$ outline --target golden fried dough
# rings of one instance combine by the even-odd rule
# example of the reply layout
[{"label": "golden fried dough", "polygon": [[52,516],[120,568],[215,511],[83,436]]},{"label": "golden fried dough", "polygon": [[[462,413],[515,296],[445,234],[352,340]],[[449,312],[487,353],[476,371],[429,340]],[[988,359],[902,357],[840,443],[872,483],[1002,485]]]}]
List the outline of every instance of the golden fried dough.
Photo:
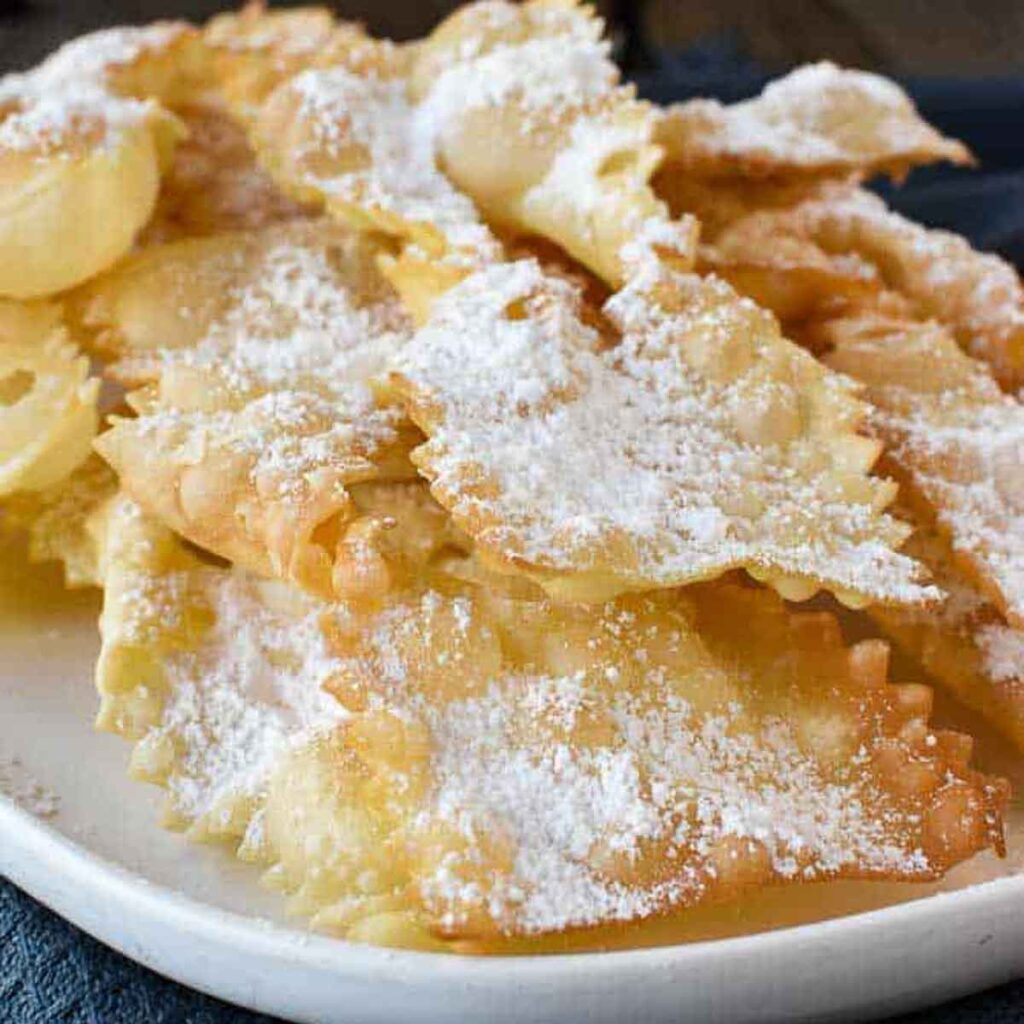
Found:
[{"label": "golden fried dough", "polygon": [[258,164],[243,129],[218,101],[209,99],[177,107],[175,113],[187,132],[186,138],[176,146],[171,163],[164,175],[155,211],[139,239],[142,246],[172,241],[178,238],[204,236],[239,230],[253,230],[278,221],[293,219],[307,213],[307,208],[287,198]]},{"label": "golden fried dough", "polygon": [[71,341],[63,324],[63,314],[59,304],[44,302],[21,303],[0,299],[0,495],[44,489],[62,480],[87,458],[97,427],[98,415],[96,405],[99,382],[89,377],[88,361]]},{"label": "golden fried dough", "polygon": [[653,139],[657,113],[651,105],[636,99],[634,87],[621,85],[619,71],[609,57],[610,43],[602,38],[603,25],[588,8],[560,0],[532,0],[526,3],[478,3],[463,7],[436,28],[413,52],[410,88],[447,176],[477,204],[489,221],[509,230],[542,236],[556,243],[613,287],[623,283],[625,270],[620,251],[653,223],[663,225],[677,261],[692,266],[697,231],[690,220],[671,226],[667,207],[656,196],[648,183],[662,156]]},{"label": "golden fried dough", "polygon": [[876,74],[839,68],[827,61],[803,66],[769,84],[758,97],[727,106],[710,99],[696,99],[668,107],[659,123],[656,139],[665,149],[669,173],[698,178],[738,177],[747,178],[774,177],[791,180],[803,176],[841,176],[852,173],[866,177],[881,173],[900,179],[914,166],[944,160],[959,164],[971,163],[970,153],[960,142],[944,137],[921,118],[909,98],[896,83]]},{"label": "golden fried dough", "polygon": [[827,613],[791,613],[777,597],[756,588],[721,583],[585,608],[510,598],[426,567],[418,583],[374,608],[322,603],[280,583],[263,583],[243,571],[205,563],[130,502],[119,498],[106,508],[104,646],[98,670],[102,725],[137,740],[132,772],[168,787],[166,822],[197,839],[228,839],[243,858],[269,866],[268,881],[290,894],[292,910],[313,915],[316,926],[361,941],[479,951],[497,950],[509,936],[559,933],[604,923],[634,921],[730,898],[759,885],[830,878],[928,879],[999,838],[1005,787],[970,770],[967,738],[929,730],[927,687],[886,685],[886,647],[873,640],[848,649]]},{"label": "golden fried dough", "polygon": [[458,9],[425,38],[397,45],[316,6],[270,12],[258,1],[197,28],[171,22],[92,34],[0,88],[0,529],[24,533],[31,561],[61,561],[67,585],[102,588],[97,725],[133,741],[130,774],[164,787],[164,825],[229,847],[317,928],[353,941],[448,952],[505,953],[632,944],[686,932],[756,890],[835,880],[929,881],[986,848],[1002,855],[1007,783],[972,769],[970,737],[931,728],[929,687],[889,684],[887,643],[843,639],[870,622],[789,606],[823,591],[869,615],[932,674],[1024,748],[1024,406],[1024,289],[1007,264],[894,214],[860,184],[932,161],[971,162],[966,148],[929,127],[893,82],[824,64],[799,69],[740,105],[696,100],[661,111],[622,82],[600,19],[575,0],[486,0]]},{"label": "golden fried dough", "polygon": [[966,768],[970,745],[963,737],[930,732],[928,688],[887,686],[885,645],[873,640],[848,650],[828,614],[793,614],[768,592],[719,583],[676,594],[624,598],[603,607],[561,607],[434,591],[398,602],[360,624],[343,619],[332,645],[342,665],[333,688],[346,703],[365,693],[365,709],[283,761],[269,786],[264,824],[266,845],[277,860],[268,878],[291,895],[293,910],[314,916],[314,926],[358,940],[431,948],[441,938],[463,951],[494,952],[510,936],[536,936],[646,918],[732,897],[763,884],[826,878],[928,878],[997,837],[1004,789]]},{"label": "golden fried dough", "polygon": [[1005,389],[1012,392],[1024,382],[1024,288],[1015,270],[995,255],[979,253],[957,234],[924,228],[887,209],[880,199],[864,191],[837,187],[792,207],[756,213],[741,219],[714,240],[717,251],[741,267],[751,254],[753,265],[770,263],[774,252],[781,254],[780,270],[795,270],[785,264],[792,238],[803,241],[804,251],[815,250],[839,273],[845,268],[872,267],[880,282],[909,301],[911,310],[921,318],[936,318],[951,328],[965,351],[988,364]]},{"label": "golden fried dough", "polygon": [[718,281],[675,273],[654,260],[604,307],[618,340],[602,336],[579,316],[577,294],[566,281],[546,277],[534,261],[498,266],[472,276],[438,301],[432,319],[394,359],[390,387],[430,439],[412,455],[436,496],[492,562],[505,571],[525,573],[561,599],[598,600],[624,591],[676,586],[742,567],[799,600],[826,586],[850,604],[917,602],[934,593],[920,583],[916,563],[897,552],[907,530],[882,512],[894,495],[894,484],[867,476],[880,444],[856,433],[866,411],[845,380],[822,369],[808,354],[782,339],[774,319]]},{"label": "golden fried dough", "polygon": [[404,50],[387,40],[373,39],[358,23],[338,22],[326,7],[305,7],[269,10],[261,4],[251,2],[238,11],[220,14],[211,19],[203,31],[203,42],[210,52],[215,77],[234,114],[245,124],[251,124],[263,103],[278,85],[302,71],[316,67],[344,66],[364,74],[386,74],[402,65]]},{"label": "golden fried dough", "polygon": [[98,455],[92,454],[65,478],[41,490],[16,493],[4,499],[0,514],[4,528],[23,531],[27,534],[29,558],[34,562],[56,561],[62,563],[66,587],[73,588],[104,585],[100,563],[99,541],[92,526],[97,510],[115,495],[118,481],[110,468]]},{"label": "golden fried dough", "polygon": [[908,489],[908,496],[922,502],[973,582],[1018,626],[1024,625],[1024,407],[1018,399],[1001,393],[986,366],[963,353],[950,333],[935,323],[918,324],[867,312],[830,321],[821,330],[832,348],[826,362],[863,383],[873,408],[872,427],[885,443],[887,464]]},{"label": "golden fried dough", "polygon": [[157,101],[184,94],[199,59],[192,54],[195,38],[186,26],[167,23],[140,29],[107,30],[70,42],[33,71],[4,77],[0,90],[0,296],[31,298],[52,294],[82,282],[111,265],[127,251],[154,210],[162,171],[183,131],[178,121]]},{"label": "golden fried dough", "polygon": [[965,705],[980,713],[994,727],[1024,750],[1024,630],[1010,626],[987,598],[973,585],[958,564],[951,547],[923,516],[913,517],[903,510],[915,523],[915,530],[906,549],[927,565],[947,595],[940,608],[918,609],[872,608],[870,614],[896,642]]},{"label": "golden fried dough", "polygon": [[371,238],[321,220],[279,224],[255,232],[187,240],[145,250],[82,295],[82,319],[100,350],[119,357],[111,372],[130,383],[149,383],[131,398],[138,417],[117,419],[96,445],[117,471],[123,486],[140,504],[196,544],[260,573],[291,580],[317,593],[330,594],[351,577],[345,563],[346,531],[359,517],[347,488],[362,481],[414,477],[407,453],[420,437],[397,405],[379,402],[368,383],[409,334],[409,325],[391,289],[375,270],[376,246]]},{"label": "golden fried dough", "polygon": [[97,685],[101,699],[97,726],[137,741],[131,764],[132,776],[168,787],[164,825],[188,830],[192,839],[241,839],[260,803],[266,774],[288,744],[289,732],[322,713],[328,723],[339,720],[344,711],[319,687],[325,667],[323,644],[318,642],[318,604],[298,591],[204,562],[175,536],[128,499],[121,496],[104,507],[96,527],[103,535],[101,564],[104,578],[104,605],[100,625],[103,643],[97,667]]}]

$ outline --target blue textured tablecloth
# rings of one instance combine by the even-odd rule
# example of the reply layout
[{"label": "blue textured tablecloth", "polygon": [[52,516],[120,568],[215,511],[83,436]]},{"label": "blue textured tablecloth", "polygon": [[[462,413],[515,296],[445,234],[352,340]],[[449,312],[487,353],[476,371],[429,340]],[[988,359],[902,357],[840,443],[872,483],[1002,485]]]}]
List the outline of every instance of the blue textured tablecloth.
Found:
[{"label": "blue textured tablecloth", "polygon": [[[238,1010],[178,986],[125,959],[84,935],[0,878],[0,1024],[265,1024],[271,1019]],[[942,129],[967,141],[982,161],[982,173],[937,169],[918,173],[905,188],[888,193],[889,200],[902,211],[926,223],[959,230],[983,248],[996,250],[1019,265],[1024,264],[1024,133],[1019,124],[1024,105],[1024,78],[999,81],[920,80],[907,83],[926,116]],[[683,54],[652,59],[649,70],[635,75],[645,95],[664,101],[695,95],[713,95],[731,101],[753,93],[765,79],[726,39]],[[902,1019],[905,1024],[1024,1024],[1024,986],[1023,982]]]}]

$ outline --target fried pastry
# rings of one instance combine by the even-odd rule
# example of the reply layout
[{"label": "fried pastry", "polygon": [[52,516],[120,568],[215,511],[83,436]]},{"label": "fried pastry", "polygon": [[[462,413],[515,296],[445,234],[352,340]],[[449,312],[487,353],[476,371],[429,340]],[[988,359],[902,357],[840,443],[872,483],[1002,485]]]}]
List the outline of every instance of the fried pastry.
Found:
[{"label": "fried pastry", "polygon": [[481,221],[477,209],[504,232],[536,234],[554,241],[609,283],[620,283],[624,270],[621,251],[642,229],[660,228],[659,241],[680,265],[692,265],[697,225],[689,218],[675,224],[647,182],[661,155],[651,141],[655,113],[623,86],[600,38],[601,23],[573,4],[540,1],[523,5],[479,4],[463,9],[409,52],[370,70],[342,57],[333,65],[321,55],[313,67],[281,82],[267,97],[252,129],[256,148],[278,181],[300,199],[321,201],[336,217],[398,237],[404,247],[388,271],[415,316],[422,321],[433,298],[473,268],[500,259],[500,247]]},{"label": "fried pastry", "polygon": [[0,514],[4,528],[20,531],[27,535],[29,559],[34,562],[60,562],[63,568],[67,588],[98,587],[104,585],[100,564],[99,541],[92,526],[97,510],[117,493],[117,480],[112,470],[98,455],[92,454],[64,479],[41,490],[16,493],[4,499]]},{"label": "fried pastry", "polygon": [[[242,841],[252,827],[245,848],[251,858],[258,848],[259,822],[254,823],[271,769],[288,746],[343,719],[347,710],[323,689],[343,668],[331,645],[339,630],[328,628],[328,618],[349,619],[374,612],[321,602],[293,588],[205,558],[122,494],[91,507],[86,528],[94,541],[105,598],[100,626],[103,644],[96,672],[101,702],[97,726],[138,742],[132,756],[132,775],[168,788],[164,820],[168,827],[187,830],[192,838]],[[386,540],[390,566],[405,571],[400,582],[410,585],[446,552],[466,552],[443,511],[432,502],[422,482],[354,485],[352,498],[363,511],[386,511],[393,523]]]},{"label": "fried pastry", "polygon": [[1024,749],[1024,630],[1011,626],[962,571],[947,541],[920,515],[906,550],[926,564],[947,596],[939,609],[873,608],[869,612],[893,640],[969,708],[975,710],[1019,748]]},{"label": "fried pastry", "polygon": [[1024,626],[1024,408],[1018,399],[1002,393],[986,367],[963,353],[950,333],[935,323],[914,323],[867,312],[830,321],[821,330],[832,348],[826,362],[864,384],[873,409],[871,424],[886,444],[886,460],[893,473],[906,485],[908,498],[923,502],[970,578],[1015,625]]},{"label": "fried pastry", "polygon": [[146,385],[129,398],[138,416],[120,419],[96,442],[100,453],[115,467],[125,490],[158,518],[201,547],[262,574],[290,580],[327,596],[352,578],[345,532],[360,518],[347,488],[356,482],[414,477],[407,453],[420,437],[399,407],[376,400],[367,384],[410,333],[394,293],[376,270],[374,240],[323,220],[279,224],[256,232],[188,240],[146,250],[101,280],[83,298],[82,322],[93,332],[96,349],[118,357],[110,372],[125,382]]},{"label": "fried pastry", "polygon": [[910,99],[896,83],[876,74],[839,68],[827,61],[798,68],[768,85],[758,97],[726,106],[712,99],[696,99],[670,106],[659,121],[656,139],[664,148],[670,173],[698,178],[837,177],[852,174],[868,178],[880,172],[901,180],[912,167],[943,160],[958,164],[971,163],[970,153],[960,142],[943,136],[920,117]]},{"label": "fried pastry", "polygon": [[394,359],[390,385],[430,440],[412,455],[439,500],[497,568],[526,574],[562,600],[599,600],[624,591],[666,587],[712,578],[740,566],[798,600],[825,586],[850,604],[916,602],[934,593],[919,580],[916,563],[897,552],[906,530],[882,511],[894,495],[894,484],[867,476],[880,445],[856,433],[865,411],[848,384],[781,337],[775,320],[716,280],[676,273],[656,262],[604,306],[620,337],[607,340],[580,318],[577,294],[566,281],[546,277],[535,262],[523,261],[479,272],[438,300],[433,318]]},{"label": "fried pastry", "polygon": [[854,253],[837,255],[826,253],[812,240],[795,235],[779,234],[770,222],[762,225],[753,217],[733,230],[727,229],[716,243],[701,246],[699,264],[702,270],[720,275],[739,291],[773,313],[787,326],[800,325],[821,319],[849,305],[859,304],[876,296],[883,286],[876,265]]},{"label": "fried pastry", "polygon": [[793,613],[766,591],[726,583],[589,607],[516,600],[427,571],[417,584],[372,609],[321,603],[279,583],[264,583],[239,570],[204,563],[129,501],[120,498],[106,508],[104,643],[98,670],[102,725],[137,741],[132,773],[168,787],[167,823],[198,839],[229,840],[243,858],[271,866],[267,879],[290,894],[292,909],[315,916],[317,926],[363,941],[488,951],[510,936],[548,934],[670,913],[770,883],[837,877],[928,879],[999,838],[1003,785],[969,770],[966,738],[928,730],[928,688],[886,685],[886,648],[876,640],[846,649],[834,620],[822,613]]},{"label": "fried pastry", "polygon": [[317,604],[299,591],[208,563],[123,495],[104,506],[94,527],[102,534],[101,561],[104,584],[104,605],[100,625],[103,643],[95,674],[101,699],[97,726],[137,741],[131,760],[132,776],[168,787],[164,824],[189,831],[195,839],[240,839],[259,804],[267,771],[293,731],[322,715],[327,722],[339,721],[344,709],[318,687],[327,666],[317,627]]},{"label": "fried pastry", "polygon": [[623,283],[625,269],[620,251],[653,223],[663,226],[663,238],[670,241],[676,261],[692,266],[697,227],[690,219],[671,226],[667,208],[648,183],[662,156],[653,139],[656,109],[636,99],[634,86],[624,86],[602,34],[603,22],[573,0],[532,0],[523,4],[485,2],[465,6],[443,22],[414,50],[409,87],[435,143],[443,171],[475,202],[490,222],[508,230],[538,235],[554,242],[613,287]]},{"label": "fried pastry", "polygon": [[763,266],[778,251],[782,259],[777,270],[800,273],[786,257],[792,255],[791,237],[803,243],[803,252],[819,252],[804,268],[824,259],[837,270],[853,259],[855,267],[872,266],[882,284],[906,298],[913,313],[922,318],[936,318],[951,328],[964,350],[987,363],[1006,390],[1015,392],[1024,382],[1024,288],[1015,270],[995,255],[975,252],[965,240],[949,232],[926,229],[890,211],[880,199],[864,191],[838,187],[792,207],[756,213],[741,219],[715,239],[716,251],[735,266]]},{"label": "fried pastry", "polygon": [[727,898],[766,884],[837,877],[929,878],[980,845],[997,841],[1002,789],[966,769],[969,742],[928,730],[928,689],[886,686],[884,644],[844,648],[835,621],[823,614],[791,614],[768,592],[718,584],[682,593],[623,598],[602,607],[563,607],[430,592],[336,638],[342,700],[364,688],[370,704],[332,732],[286,758],[270,782],[264,825],[266,842],[279,858],[269,877],[292,897],[292,909],[314,916],[314,926],[358,940],[424,947],[443,939],[462,951],[497,951],[509,936],[537,936],[644,919]]},{"label": "fried pastry", "polygon": [[198,237],[240,230],[254,230],[279,221],[294,219],[308,214],[308,208],[287,198],[258,164],[242,127],[215,98],[209,98],[177,107],[174,111],[188,135],[176,146],[171,163],[163,177],[155,212],[143,231],[139,241],[143,247],[189,237]]},{"label": "fried pastry", "polygon": [[0,88],[0,295],[18,298],[42,297],[78,284],[111,265],[126,252],[154,210],[162,171],[182,130],[176,119],[156,101],[184,93],[192,76],[199,74],[192,31],[180,24],[158,24],[142,29],[112,29],[70,42],[33,71],[5,76]]},{"label": "fried pastry", "polygon": [[406,51],[389,41],[372,38],[358,23],[337,21],[329,9],[322,7],[303,7],[269,10],[260,3],[248,3],[238,11],[218,14],[203,29],[203,42],[210,53],[216,79],[232,111],[244,124],[249,125],[258,117],[260,108],[276,87],[302,71],[317,67],[346,66],[352,71],[367,75],[394,73],[402,66]]},{"label": "fried pastry", "polygon": [[500,258],[500,245],[480,219],[472,202],[455,188],[437,167],[432,141],[420,130],[402,78],[364,76],[341,65],[330,69],[305,71],[282,84],[267,100],[253,133],[254,144],[264,163],[285,189],[302,201],[322,203],[330,214],[359,229],[380,232],[396,241],[397,259],[383,260],[382,266],[402,295],[409,312],[423,320],[434,296],[460,279],[474,267]]},{"label": "fried pastry", "polygon": [[99,382],[89,377],[88,361],[76,348],[65,329],[60,305],[46,302],[19,303],[0,299],[0,484],[0,496],[47,488],[63,479],[88,457],[98,421],[96,404]]},{"label": "fried pastry", "polygon": [[[1024,747],[1024,420],[1015,390],[1024,379],[1021,282],[1007,265],[894,215],[860,183],[934,160],[969,163],[967,149],[930,128],[892,82],[825,64],[799,70],[742,105],[695,101],[661,112],[623,85],[598,18],[572,0],[487,1],[461,8],[424,39],[395,45],[316,7],[272,12],[255,3],[196,29],[173,23],[91,35],[0,87],[0,428],[0,527],[25,532],[31,559],[63,562],[66,585],[103,588],[97,726],[132,740],[131,775],[165,788],[164,823],[195,840],[224,842],[318,928],[354,941],[455,952],[508,953],[655,941],[659,919],[706,914],[766,886],[836,880],[928,881],[988,847],[1002,855],[1006,783],[971,769],[969,737],[930,728],[931,690],[888,683],[888,647],[881,639],[849,644],[832,614],[791,608],[823,589],[872,618],[955,694]],[[103,408],[122,402],[97,437],[97,386],[83,352],[107,379]]]}]

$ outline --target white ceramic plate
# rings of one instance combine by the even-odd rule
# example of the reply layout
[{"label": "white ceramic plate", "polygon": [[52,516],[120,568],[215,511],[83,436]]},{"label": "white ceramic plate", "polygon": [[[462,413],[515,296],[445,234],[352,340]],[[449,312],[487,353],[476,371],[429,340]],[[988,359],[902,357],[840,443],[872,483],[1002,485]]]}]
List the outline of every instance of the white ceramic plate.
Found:
[{"label": "white ceramic plate", "polygon": [[[1024,975],[1024,875],[1019,843],[1013,841],[1007,862],[986,855],[958,869],[939,892],[921,887],[849,885],[777,890],[741,907],[691,920],[686,929],[651,931],[651,941],[771,928],[758,934],[627,951],[541,957],[472,959],[359,947],[306,933],[281,919],[278,897],[258,888],[254,872],[217,849],[194,847],[156,827],[160,794],[124,778],[127,748],[119,739],[92,732],[96,597],[89,594],[59,596],[56,575],[27,569],[9,549],[0,551],[0,790],[0,872],[87,931],[138,961],[187,984],[248,1007],[304,1022],[381,1021],[594,1022],[708,1020],[736,1022],[786,1020],[823,1021],[887,1015]],[[986,767],[1005,768],[1006,752],[986,742],[979,753]],[[847,916],[801,924],[837,912]],[[1024,837],[1017,814],[1011,831]]]}]

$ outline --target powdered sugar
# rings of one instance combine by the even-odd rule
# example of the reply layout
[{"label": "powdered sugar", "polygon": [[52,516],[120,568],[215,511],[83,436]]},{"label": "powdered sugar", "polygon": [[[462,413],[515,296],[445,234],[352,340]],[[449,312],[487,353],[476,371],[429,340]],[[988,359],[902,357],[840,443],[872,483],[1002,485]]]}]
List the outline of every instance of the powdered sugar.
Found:
[{"label": "powdered sugar", "polygon": [[[848,663],[836,632],[802,633],[802,656],[812,658],[809,676],[796,658],[751,654],[735,644],[736,628],[754,627],[762,641],[788,652],[792,643],[782,605],[764,593],[734,587],[704,597],[718,605],[698,627],[700,602],[679,594],[591,608],[494,602],[493,595],[416,590],[393,595],[382,610],[326,605],[240,572],[197,566],[187,571],[187,595],[174,584],[164,595],[170,641],[160,643],[168,691],[161,717],[143,744],[172,740],[175,753],[168,782],[175,811],[187,822],[242,824],[250,840],[268,777],[289,754],[349,720],[343,706],[325,693],[349,684],[364,714],[391,717],[418,737],[405,761],[373,746],[379,730],[359,731],[359,754],[372,781],[378,758],[390,766],[365,811],[400,815],[375,842],[352,846],[353,872],[391,873],[392,827],[413,856],[407,885],[442,929],[456,932],[481,912],[504,934],[529,934],[641,918],[729,893],[732,871],[762,870],[778,880],[831,878],[845,874],[925,878],[936,870],[918,839],[932,791],[890,799],[873,755],[885,704],[882,690],[845,677]],[[353,798],[338,760],[338,784],[322,797],[344,807]],[[182,629],[179,616],[198,613],[200,628]],[[419,771],[414,787],[404,769]]]},{"label": "powdered sugar", "polygon": [[147,55],[164,50],[187,31],[181,23],[158,22],[142,27],[121,26],[105,29],[76,38],[62,46],[39,67],[39,73],[53,86],[61,85],[71,89],[78,88],[83,82],[101,82],[113,70],[131,65]]},{"label": "powdered sugar", "polygon": [[514,108],[519,116],[519,130],[525,133],[555,121],[569,108],[583,107],[591,100],[607,95],[618,85],[619,71],[609,57],[610,43],[596,38],[572,39],[558,35],[499,45],[481,55],[465,56],[449,65],[432,84],[422,107],[441,138],[466,112],[484,108],[501,109]]},{"label": "powdered sugar", "polygon": [[368,384],[409,335],[410,325],[396,298],[372,265],[375,252],[365,239],[322,222],[284,225],[247,237],[227,249],[215,241],[177,273],[169,286],[182,292],[178,315],[188,326],[193,317],[203,325],[195,345],[130,356],[129,361],[160,381],[159,401],[139,418],[118,428],[138,434],[145,442],[194,457],[210,449],[230,449],[251,460],[250,479],[265,500],[312,501],[347,475],[373,476],[373,459],[398,444],[408,423],[399,408],[379,405]]},{"label": "powdered sugar", "polygon": [[[405,81],[354,73],[342,67],[325,70],[309,70],[297,75],[288,86],[299,98],[298,118],[308,126],[309,136],[296,153],[299,161],[310,158],[302,179],[322,192],[326,197],[384,211],[414,225],[426,225],[439,231],[450,247],[444,255],[465,258],[494,258],[498,252],[497,244],[480,220],[471,201],[456,190],[436,166],[433,135],[407,98]],[[354,156],[353,147],[361,147],[366,155],[362,160]]]},{"label": "powdered sugar", "polygon": [[378,285],[376,295],[357,295],[340,274],[332,248],[347,250],[343,262],[355,262],[360,242],[353,236],[325,235],[318,241],[314,230],[298,241],[267,236],[268,247],[259,254],[258,265],[249,269],[241,284],[229,289],[224,315],[215,320],[193,349],[166,351],[163,363],[215,370],[225,376],[231,386],[241,391],[264,390],[301,390],[341,400],[360,387],[368,398],[365,382],[383,369],[385,357],[395,352],[409,332],[409,323],[396,298]]},{"label": "powdered sugar", "polygon": [[[825,770],[800,737],[800,722],[755,711],[758,702],[737,689],[735,701],[724,699],[715,668],[693,666],[688,677],[667,676],[659,658],[639,659],[645,642],[637,637],[636,661],[646,666],[630,688],[598,681],[617,664],[591,654],[589,667],[570,675],[509,673],[493,678],[480,694],[441,703],[425,695],[405,713],[424,721],[431,735],[433,788],[412,824],[412,835],[435,836],[440,824],[459,836],[418,885],[444,929],[457,931],[469,915],[482,910],[506,933],[536,933],[644,917],[701,901],[718,885],[722,857],[730,842],[764,849],[772,873],[781,879],[826,879],[844,871],[926,877],[931,869],[923,850],[907,846],[900,834],[901,812],[887,809],[871,778],[869,753],[863,749],[837,772]],[[670,640],[649,625],[642,636],[678,652],[697,642],[685,630]],[[635,619],[608,609],[609,620],[589,634],[595,644],[603,628],[633,627]],[[738,845],[739,858],[750,858],[753,847]],[[683,693],[700,691],[707,688],[694,705]],[[751,678],[748,685],[756,691],[762,680]]]},{"label": "powdered sugar", "polygon": [[[313,601],[302,607],[297,594],[286,593],[287,610],[274,609],[272,584],[262,584],[240,572],[207,571],[202,593],[214,620],[198,646],[171,652],[164,663],[170,693],[154,735],[172,737],[178,758],[168,784],[174,809],[191,821],[240,799],[260,795],[269,774],[287,749],[308,741],[316,732],[331,728],[343,719],[346,712],[322,687],[337,665],[327,649],[319,623],[322,610]],[[155,579],[153,592],[173,616],[184,610],[179,593],[163,578]]]},{"label": "powdered sugar", "polygon": [[151,106],[137,98],[117,93],[109,78],[112,69],[130,64],[149,52],[168,46],[181,31],[180,26],[159,24],[144,28],[116,28],[94,33],[68,43],[32,72],[8,75],[0,83],[0,150],[29,153],[41,157],[70,157],[83,145],[98,143],[107,147],[116,144],[125,129],[143,122],[152,112]]},{"label": "powdered sugar", "polygon": [[696,99],[671,108],[666,117],[664,136],[670,159],[713,173],[727,173],[754,167],[777,172],[807,170],[886,169],[886,165],[944,159],[965,162],[968,153],[960,143],[945,138],[919,117],[908,97],[894,82],[868,72],[843,70],[828,62],[801,67],[768,85],[759,97],[726,107],[714,100]]},{"label": "powdered sugar", "polygon": [[[953,413],[958,396],[947,392],[939,402],[945,409],[936,416],[923,411],[916,417],[888,417],[888,423],[897,430],[903,440],[896,448],[896,457],[907,458],[913,465],[922,455],[927,464],[917,473],[918,483],[936,505],[938,519],[950,530],[955,549],[970,555],[1002,595],[1009,614],[1024,622],[1024,549],[1024,409],[1014,400],[994,397],[984,408],[968,407],[963,418]],[[942,466],[956,467],[949,476],[942,473]]]},{"label": "powdered sugar", "polygon": [[988,624],[977,631],[976,640],[983,653],[986,670],[995,682],[1016,682],[1024,685],[1024,631],[997,624]]},{"label": "powdered sugar", "polygon": [[1013,392],[1024,384],[1024,287],[1015,269],[995,254],[976,252],[963,237],[945,231],[928,229],[889,210],[880,198],[862,189],[842,189],[768,217],[768,223],[781,234],[793,231],[811,236],[817,244],[832,254],[855,254],[875,265],[884,284],[908,298],[920,317],[937,319],[953,330],[961,346],[973,356],[988,363],[1003,387]]},{"label": "powdered sugar", "polygon": [[30,774],[18,757],[0,757],[0,793],[10,798],[15,804],[36,817],[46,819],[54,817],[59,812],[61,803],[58,795],[52,790]]},{"label": "powdered sugar", "polygon": [[971,560],[985,587],[1014,621],[1024,621],[1024,406],[1015,398],[1002,394],[985,368],[960,352],[952,338],[937,326],[866,321],[863,331],[855,320],[847,340],[841,323],[836,332],[840,344],[829,360],[868,385],[868,394],[875,406],[872,420],[889,447],[889,457],[906,473],[913,487],[925,497],[957,552]]},{"label": "powdered sugar", "polygon": [[977,711],[1018,746],[1024,746],[1024,631],[1010,625],[965,571],[944,537],[940,536],[933,524],[919,520],[907,550],[928,566],[947,597],[939,609],[872,609],[872,614],[902,647],[929,673],[946,685],[961,702]]},{"label": "powdered sugar", "polygon": [[[444,415],[424,424],[432,440],[416,455],[441,501],[477,541],[503,556],[557,572],[619,576],[621,587],[664,586],[714,575],[741,564],[775,569],[883,600],[918,600],[928,593],[915,584],[915,565],[892,551],[902,532],[877,514],[868,500],[839,501],[829,489],[824,442],[814,437],[815,423],[792,418],[799,386],[824,416],[847,422],[857,411],[844,384],[777,337],[773,323],[722,285],[676,274],[653,283],[640,276],[606,306],[624,335],[619,346],[601,352],[604,342],[578,319],[572,291],[562,282],[546,281],[537,264],[523,262],[479,272],[438,301],[432,320],[394,362],[412,395],[440,405]],[[659,304],[657,289],[663,285],[681,299],[678,316]],[[775,360],[790,361],[794,377],[786,378],[769,369]],[[714,361],[736,365],[735,379],[722,379]]]}]

